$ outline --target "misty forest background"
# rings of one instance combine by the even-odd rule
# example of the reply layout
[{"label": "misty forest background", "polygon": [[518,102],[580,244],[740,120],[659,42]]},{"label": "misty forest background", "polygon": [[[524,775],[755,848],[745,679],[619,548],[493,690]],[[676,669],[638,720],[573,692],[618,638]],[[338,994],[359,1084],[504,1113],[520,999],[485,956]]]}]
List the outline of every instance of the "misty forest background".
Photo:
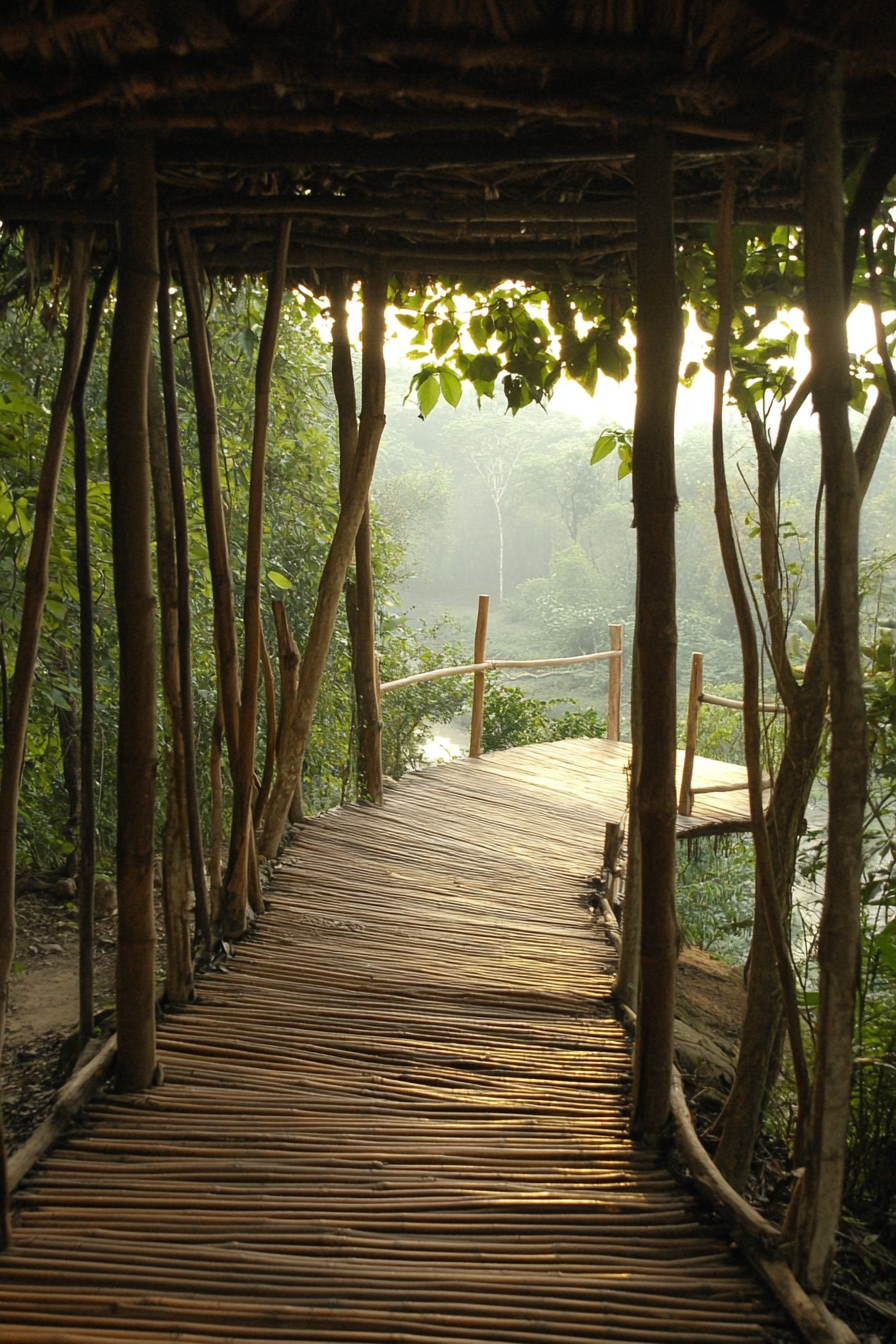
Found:
[{"label": "misty forest background", "polygon": [[[635,535],[632,528],[631,477],[618,478],[616,454],[590,464],[597,431],[572,414],[532,406],[512,418],[500,402],[466,396],[454,410],[443,402],[423,422],[414,403],[403,400],[412,368],[391,368],[387,421],[374,484],[374,503],[389,533],[401,542],[403,558],[398,577],[401,608],[428,627],[449,616],[454,637],[471,652],[478,593],[490,594],[488,656],[498,658],[561,657],[607,649],[609,623],[624,623],[629,654],[633,632],[635,585]],[[677,489],[678,676],[681,714],[686,708],[691,652],[704,653],[706,689],[740,685],[741,661],[737,631],[720,558],[713,509],[711,426],[708,420],[681,431],[676,444]],[[791,636],[797,656],[803,617],[814,618],[815,505],[818,491],[819,441],[807,410],[793,427],[782,465],[780,500],[781,533],[790,581]],[[862,551],[868,570],[896,551],[896,434],[891,429],[862,512]],[[725,423],[730,488],[748,570],[755,576],[753,537],[755,454],[747,421],[731,406]],[[539,698],[571,697],[582,705],[605,710],[606,669],[598,664],[554,672],[510,673],[505,676]],[[594,394],[598,413],[603,383]],[[854,414],[857,439],[862,416]]]}]

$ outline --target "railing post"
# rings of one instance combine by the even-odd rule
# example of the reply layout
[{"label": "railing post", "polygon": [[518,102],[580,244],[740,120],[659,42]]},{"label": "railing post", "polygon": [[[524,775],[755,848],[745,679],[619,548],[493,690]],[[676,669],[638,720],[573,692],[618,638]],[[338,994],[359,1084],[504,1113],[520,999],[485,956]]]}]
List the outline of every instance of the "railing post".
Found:
[{"label": "railing post", "polygon": [[693,796],[691,790],[694,758],[696,750],[698,717],[703,689],[703,654],[695,652],[692,656],[684,759],[679,793],[678,814],[684,816],[690,816],[693,808]]},{"label": "railing post", "polygon": [[619,651],[619,656],[609,659],[609,675],[608,680],[606,740],[618,741],[620,736],[620,721],[623,674],[623,624],[611,624],[609,628],[610,642],[610,650]]},{"label": "railing post", "polygon": [[[474,676],[471,730],[469,753],[470,757],[478,757],[481,753],[481,746],[484,704],[485,672],[476,672]],[[479,664],[485,662],[489,601],[489,595],[480,595],[479,599],[476,629],[474,643],[474,663]]]}]

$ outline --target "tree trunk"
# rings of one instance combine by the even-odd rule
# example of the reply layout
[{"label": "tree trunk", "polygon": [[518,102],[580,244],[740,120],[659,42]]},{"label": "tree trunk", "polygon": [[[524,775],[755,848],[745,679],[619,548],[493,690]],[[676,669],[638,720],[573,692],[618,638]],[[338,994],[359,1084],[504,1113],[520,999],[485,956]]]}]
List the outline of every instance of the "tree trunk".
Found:
[{"label": "tree trunk", "polygon": [[117,773],[117,857],[118,947],[116,989],[118,1047],[117,1084],[120,1091],[138,1091],[151,1085],[156,1071],[154,956],[156,944],[153,902],[154,804],[156,769],[156,668],[151,546],[151,501],[147,415],[147,383],[158,276],[155,163],[152,140],[147,134],[121,134],[117,155],[120,246],[119,278],[109,358],[107,428],[115,596],[120,662]]},{"label": "tree trunk", "polygon": [[201,291],[199,266],[194,242],[188,228],[180,225],[176,231],[187,320],[196,409],[202,495],[213,593],[214,633],[222,705],[224,733],[232,776],[236,776],[238,768],[240,729],[240,699],[239,666],[235,625],[232,580],[226,524],[221,490],[218,457],[219,440],[216,399],[212,371],[209,340]]},{"label": "tree trunk", "polygon": [[[738,550],[732,523],[724,460],[723,415],[725,384],[729,366],[729,335],[733,310],[733,278],[731,256],[735,179],[729,167],[723,190],[716,248],[716,268],[719,316],[715,345],[715,390],[712,439],[716,521],[724,569],[739,631],[743,671],[743,702],[744,748],[756,865],[756,919],[766,923],[768,938],[759,940],[761,953],[750,973],[762,976],[761,992],[768,1016],[767,1029],[783,1007],[788,1027],[798,1100],[796,1135],[794,1146],[796,1161],[800,1162],[808,1098],[808,1078],[796,992],[796,980],[783,918],[787,902],[778,888],[763,804],[762,731],[760,716],[760,662],[751,603],[742,574]],[[740,1122],[725,1127],[716,1163],[736,1190],[742,1190],[748,1173],[753,1147],[742,1142],[758,1124],[768,1070],[745,1058],[739,1062],[739,1073],[748,1063],[757,1083],[751,1090],[751,1103]],[[770,984],[767,951],[771,951],[780,984],[774,990]]]},{"label": "tree trunk", "polygon": [[862,841],[867,769],[867,743],[859,639],[858,542],[861,490],[848,419],[850,385],[842,272],[843,259],[842,74],[838,61],[822,60],[817,67],[806,109],[804,163],[807,316],[811,342],[813,402],[819,419],[826,498],[825,529],[825,595],[828,623],[831,728],[828,853],[822,916],[818,934],[819,1004],[816,1032],[816,1065],[812,1094],[805,1174],[797,1190],[793,1260],[796,1275],[807,1291],[824,1294],[829,1286],[839,1222],[853,1066],[852,1031],[858,974],[861,903]]},{"label": "tree trunk", "polygon": [[190,851],[190,862],[195,904],[195,924],[198,940],[209,958],[213,950],[196,766],[192,673],[189,539],[178,416],[169,290],[170,279],[167,252],[167,237],[163,234],[160,241],[160,281],[158,301],[158,333],[170,485],[174,514],[177,569],[178,623],[178,656],[186,796]]},{"label": "tree trunk", "polygon": [[82,1049],[92,1035],[94,1020],[94,978],[96,829],[95,760],[95,688],[94,619],[88,496],[87,432],[84,398],[104,309],[117,264],[114,258],[106,267],[95,285],[87,325],[84,346],[73,394],[72,409],[76,530],[76,561],[79,598],[79,670],[81,713],[80,742],[81,805],[79,822],[78,905],[79,943],[79,1044]]},{"label": "tree trunk", "polygon": [[165,433],[164,412],[154,360],[150,361],[148,384],[148,419],[150,462],[155,512],[156,560],[160,610],[162,686],[169,724],[170,744],[166,765],[166,811],[162,863],[162,898],[166,932],[166,998],[172,1003],[188,1003],[194,996],[189,904],[190,849],[187,813],[186,771],[178,641],[179,606],[174,512]]},{"label": "tree trunk", "polygon": [[219,688],[212,731],[210,755],[211,814],[209,864],[209,880],[210,914],[213,927],[219,928],[223,890],[223,805],[222,746],[224,731],[224,719]]},{"label": "tree trunk", "polygon": [[[15,955],[15,891],[18,806],[32,688],[49,577],[49,557],[58,484],[65,443],[67,425],[84,336],[90,243],[81,233],[73,236],[67,329],[59,383],[53,403],[48,438],[38,486],[30,551],[25,574],[24,601],[14,670],[9,693],[8,714],[0,784],[0,1055],[3,1048],[10,973]],[[5,1150],[0,1132],[0,1250],[9,1245],[10,1234]]]},{"label": "tree trunk", "polygon": [[[358,734],[358,779],[360,795],[378,804],[383,802],[380,702],[375,645],[374,590],[369,503],[365,508],[355,541],[355,581],[345,585],[346,612],[349,627]],[[341,276],[331,285],[332,343],[332,376],[338,411],[340,454],[340,494],[343,499],[349,488],[358,442],[358,424],[354,377],[348,332],[346,303],[351,289]]]},{"label": "tree trunk", "polygon": [[346,586],[346,608],[351,641],[352,665],[357,711],[359,766],[359,790],[362,796],[380,806],[383,802],[382,727],[375,636],[374,580],[372,558],[370,513],[369,504],[364,512],[356,540],[356,581]]},{"label": "tree trunk", "polygon": [[641,756],[641,696],[642,692],[637,641],[635,637],[632,654],[631,723],[632,752],[629,791],[629,812],[625,885],[622,927],[622,944],[613,996],[633,1012],[638,1012],[640,977],[642,891],[641,886],[641,842],[637,813],[632,804],[639,776]]},{"label": "tree trunk", "polygon": [[265,638],[263,627],[260,627],[260,638],[266,714],[266,747],[263,773],[253,807],[253,824],[257,831],[261,823],[272,783],[276,756],[277,722],[275,686],[272,665]]},{"label": "tree trunk", "polygon": [[387,278],[385,272],[377,272],[365,282],[362,333],[362,403],[358,440],[351,479],[340,507],[340,514],[319,587],[318,597],[301,668],[295,703],[290,721],[281,723],[281,752],[283,759],[268,805],[260,847],[262,853],[271,858],[277,853],[292,798],[301,777],[303,759],[344,582],[367,501],[379,443],[385,423],[385,367],[383,355]]},{"label": "tree trunk", "polygon": [[270,408],[271,379],[285,285],[291,224],[287,220],[280,228],[270,281],[256,368],[252,459],[251,463],[244,605],[244,659],[241,702],[239,754],[235,765],[232,761],[233,805],[230,851],[225,888],[222,932],[235,936],[245,931],[247,920],[247,900],[251,879],[250,867],[254,864],[257,883],[257,862],[253,843],[252,798],[255,774],[255,748],[259,670],[261,651],[261,620],[260,603],[266,446]]},{"label": "tree trunk", "polygon": [[637,347],[637,399],[633,443],[633,481],[638,571],[636,640],[641,680],[641,764],[633,802],[640,834],[642,899],[641,984],[634,1066],[633,1135],[655,1142],[668,1117],[670,1104],[677,939],[675,904],[677,799],[675,786],[677,718],[675,575],[675,513],[677,505],[674,468],[674,419],[683,328],[676,280],[672,204],[672,149],[666,133],[652,129],[639,137],[636,153],[638,256]]},{"label": "tree trunk", "polygon": [[68,816],[65,823],[64,831],[67,841],[77,846],[76,836],[79,832],[82,803],[82,784],[80,764],[80,735],[78,714],[76,702],[69,700],[66,706],[56,705],[57,724],[60,736],[60,746],[64,785],[68,799]]}]

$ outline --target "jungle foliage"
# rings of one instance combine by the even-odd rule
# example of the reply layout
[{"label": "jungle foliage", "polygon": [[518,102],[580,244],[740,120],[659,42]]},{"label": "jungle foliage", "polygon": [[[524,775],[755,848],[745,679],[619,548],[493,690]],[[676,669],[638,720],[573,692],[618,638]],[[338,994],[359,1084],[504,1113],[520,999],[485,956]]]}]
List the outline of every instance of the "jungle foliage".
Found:
[{"label": "jungle foliage", "polygon": [[[269,650],[277,649],[269,601],[282,598],[301,648],[313,613],[316,591],[338,511],[338,457],[327,349],[313,324],[318,308],[306,296],[287,293],[274,369],[266,473],[264,630]],[[26,270],[21,238],[5,236],[2,287],[6,297],[0,322],[0,701],[4,716],[17,638],[34,500],[50,414],[49,403],[61,363],[61,284],[34,299],[20,285]],[[69,441],[58,498],[47,603],[31,714],[20,808],[20,861],[45,870],[62,866],[76,842],[80,784],[74,764],[79,721],[78,635],[73,468]],[[208,315],[221,436],[222,490],[232,558],[235,604],[242,606],[252,425],[252,382],[265,301],[264,286],[248,281],[215,285]],[[115,290],[104,312],[87,398],[90,514],[94,590],[97,699],[97,830],[107,869],[114,849],[117,646],[112,592],[109,487],[106,471],[104,390]],[[188,517],[194,640],[193,651],[195,721],[204,823],[209,826],[211,803],[207,769],[216,701],[210,574],[202,512],[191,374],[180,298],[173,294],[174,337]],[[343,611],[338,621],[305,765],[305,799],[315,811],[355,796],[355,753],[349,636]],[[441,662],[442,635],[438,621],[419,631],[396,607],[395,576],[401,573],[405,545],[376,514],[373,529],[378,606],[377,636],[384,667],[395,676]],[[438,681],[385,701],[384,710],[387,770],[398,775],[417,760],[430,723],[462,710],[465,694]],[[258,771],[263,765],[265,719],[262,705]],[[164,761],[166,718],[159,715],[160,753]]]}]

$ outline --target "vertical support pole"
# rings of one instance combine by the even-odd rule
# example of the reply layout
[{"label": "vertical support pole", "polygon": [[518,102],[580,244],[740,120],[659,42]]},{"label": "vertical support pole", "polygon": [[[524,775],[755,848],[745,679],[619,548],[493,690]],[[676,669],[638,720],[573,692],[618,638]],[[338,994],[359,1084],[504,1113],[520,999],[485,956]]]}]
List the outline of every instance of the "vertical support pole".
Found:
[{"label": "vertical support pole", "polygon": [[605,828],[604,848],[602,859],[602,869],[612,877],[616,870],[624,833],[621,823],[613,822],[607,822]]},{"label": "vertical support pole", "polygon": [[638,562],[636,636],[643,690],[641,698],[641,762],[632,804],[640,831],[642,896],[641,984],[650,990],[640,996],[634,1065],[632,1135],[656,1143],[669,1115],[678,930],[675,911],[676,845],[677,630],[676,626],[674,418],[683,330],[675,262],[672,144],[666,132],[651,127],[639,135],[636,151],[638,265],[636,374],[638,391],[633,440],[633,489]]},{"label": "vertical support pole", "polygon": [[156,942],[153,901],[154,813],[156,762],[156,690],[155,613],[151,553],[151,501],[147,404],[147,387],[152,328],[158,287],[156,180],[152,138],[145,133],[123,133],[118,139],[117,158],[120,247],[119,280],[109,357],[107,427],[115,600],[120,658],[119,695],[117,881],[119,919],[116,994],[118,1034],[117,1087],[122,1091],[140,1091],[153,1083],[156,1068],[154,956]]},{"label": "vertical support pole", "polygon": [[692,655],[684,758],[679,792],[678,813],[683,816],[690,816],[692,812],[693,800],[691,789],[694,759],[696,751],[698,719],[703,687],[703,670],[704,654],[695,651]]},{"label": "vertical support pole", "polygon": [[610,624],[609,629],[611,651],[618,651],[619,656],[611,659],[609,663],[606,740],[618,741],[620,736],[621,702],[623,675],[623,632],[624,628],[622,624]]},{"label": "vertical support pole", "polygon": [[[481,747],[484,706],[485,672],[475,672],[474,677],[470,743],[469,752],[470,757],[477,757],[481,755]],[[489,603],[489,595],[479,595],[477,621],[474,642],[474,663],[483,663],[485,660]]]}]

